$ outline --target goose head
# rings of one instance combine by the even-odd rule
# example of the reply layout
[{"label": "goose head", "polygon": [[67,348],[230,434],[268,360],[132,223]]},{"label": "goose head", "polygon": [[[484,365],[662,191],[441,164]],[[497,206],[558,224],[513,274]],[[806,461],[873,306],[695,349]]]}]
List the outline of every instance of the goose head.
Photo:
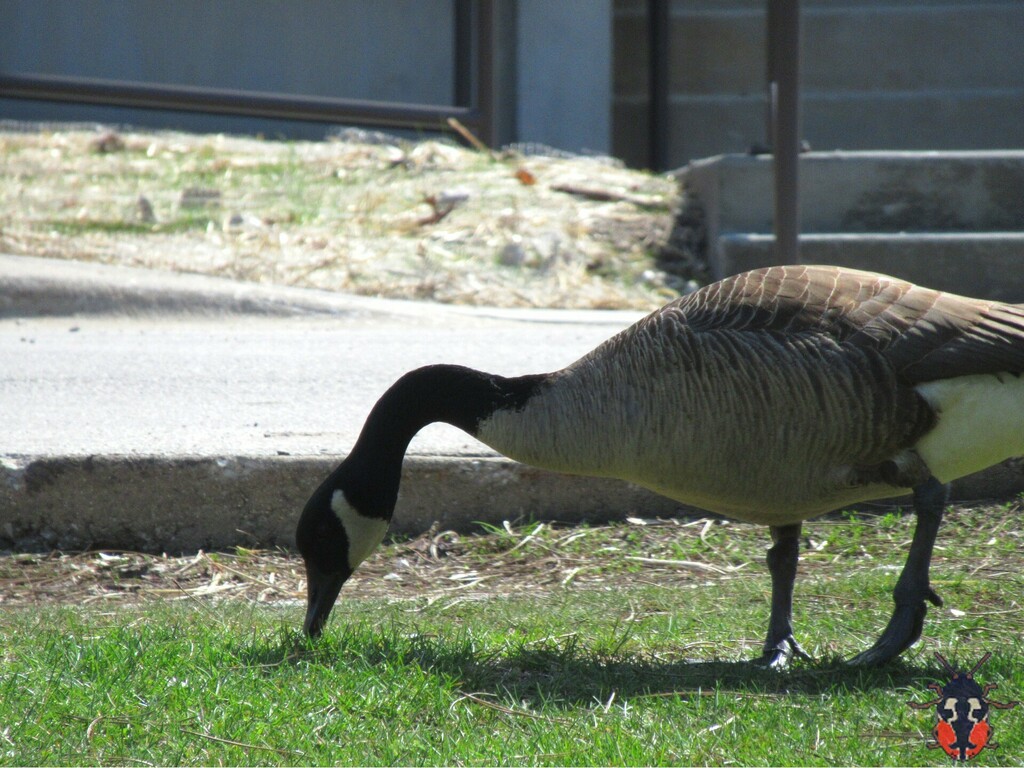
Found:
[{"label": "goose head", "polygon": [[475,436],[479,423],[499,409],[518,409],[547,377],[535,375],[507,379],[460,366],[435,365],[413,370],[399,379],[373,407],[355,445],[345,460],[321,484],[307,502],[296,530],[296,543],[306,565],[308,600],[304,631],[313,638],[321,633],[340,591],[357,566],[370,555],[383,539],[397,503],[403,457],[411,439],[423,426],[438,421],[449,423]]},{"label": "goose head", "polygon": [[383,540],[394,508],[395,498],[373,498],[361,492],[358,478],[366,477],[356,469],[353,461],[345,461],[315,491],[306,504],[296,529],[296,543],[306,566],[307,586],[307,608],[303,629],[307,635],[314,638],[320,635],[342,588],[355,569]]}]

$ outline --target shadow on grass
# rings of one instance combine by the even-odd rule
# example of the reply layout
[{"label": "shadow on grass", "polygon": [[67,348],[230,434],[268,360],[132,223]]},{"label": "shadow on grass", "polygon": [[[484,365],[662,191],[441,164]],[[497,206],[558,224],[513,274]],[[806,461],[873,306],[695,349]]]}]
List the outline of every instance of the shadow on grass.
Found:
[{"label": "shadow on grass", "polygon": [[922,686],[947,674],[935,663],[918,667],[899,659],[879,669],[851,668],[838,658],[798,663],[788,672],[771,672],[749,661],[698,660],[664,661],[621,653],[603,653],[586,648],[572,638],[561,644],[549,642],[538,647],[512,644],[493,649],[480,649],[464,638],[400,635],[381,630],[344,632],[312,642],[295,632],[236,648],[234,654],[244,665],[270,667],[292,664],[309,664],[342,671],[356,661],[372,666],[391,667],[416,666],[433,675],[457,681],[462,691],[491,694],[536,705],[575,705],[607,700],[613,691],[619,700],[635,697],[705,696],[714,691],[759,696],[813,695]]}]

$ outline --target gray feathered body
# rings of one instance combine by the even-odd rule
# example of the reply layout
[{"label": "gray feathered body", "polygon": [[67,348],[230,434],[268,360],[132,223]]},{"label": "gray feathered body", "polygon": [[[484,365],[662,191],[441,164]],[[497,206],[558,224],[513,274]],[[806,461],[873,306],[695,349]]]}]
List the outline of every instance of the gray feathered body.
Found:
[{"label": "gray feathered body", "polygon": [[[673,302],[630,327],[567,368],[552,375],[533,398],[514,410],[498,410],[478,426],[477,437],[513,459],[554,470],[630,480],[676,500],[740,519],[777,526],[794,522],[858,501],[896,495],[932,474],[951,474],[971,465],[970,457],[952,454],[976,449],[971,441],[986,438],[956,435],[926,452],[927,466],[918,448],[956,405],[944,389],[928,389],[929,382],[991,380],[1016,408],[1019,439],[1012,424],[990,455],[1024,452],[1024,387],[1018,383],[1024,367],[1024,307],[952,296],[875,274],[827,267],[779,267],[742,274]],[[944,445],[964,439],[962,447]]]}]

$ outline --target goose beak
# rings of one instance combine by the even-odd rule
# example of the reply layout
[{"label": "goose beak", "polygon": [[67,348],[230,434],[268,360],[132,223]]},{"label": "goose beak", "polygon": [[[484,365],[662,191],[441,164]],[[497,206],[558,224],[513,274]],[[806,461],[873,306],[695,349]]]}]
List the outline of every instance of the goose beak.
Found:
[{"label": "goose beak", "polygon": [[307,610],[303,628],[305,634],[312,638],[316,638],[320,636],[340,591],[348,576],[345,572],[331,573],[322,573],[307,567]]}]

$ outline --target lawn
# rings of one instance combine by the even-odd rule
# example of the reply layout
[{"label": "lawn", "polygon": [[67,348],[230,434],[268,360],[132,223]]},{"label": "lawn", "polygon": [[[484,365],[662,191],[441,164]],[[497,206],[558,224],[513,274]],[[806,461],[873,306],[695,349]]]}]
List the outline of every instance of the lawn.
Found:
[{"label": "lawn", "polygon": [[[937,650],[961,668],[973,665],[987,650],[994,654],[976,678],[1000,685],[989,696],[997,701],[1024,699],[1024,673],[1020,503],[951,511],[933,564],[933,584],[947,605],[930,611],[923,640],[898,662],[882,670],[849,670],[839,661],[868,646],[887,620],[892,588],[914,521],[897,513],[839,517],[806,525],[795,612],[796,635],[817,660],[774,674],[742,661],[755,655],[767,620],[769,584],[762,562],[766,530],[708,521],[645,521],[578,528],[531,524],[472,535],[438,534],[390,544],[368,562],[365,576],[347,586],[322,642],[308,643],[297,631],[303,609],[292,586],[275,597],[220,599],[225,593],[178,581],[180,591],[127,587],[147,570],[89,572],[90,555],[30,562],[21,555],[0,559],[4,604],[0,631],[0,764],[98,764],[490,764],[937,765],[949,759],[926,746],[936,713],[907,706],[935,698],[925,685],[949,679],[932,654]],[[986,749],[973,763],[1024,765],[1024,706],[991,712],[998,749]],[[220,585],[247,578],[274,584],[256,552],[205,556]],[[44,587],[43,567],[52,569],[51,585],[77,571],[78,582],[67,581],[68,602]],[[296,563],[279,553],[268,558],[282,574]]]}]

